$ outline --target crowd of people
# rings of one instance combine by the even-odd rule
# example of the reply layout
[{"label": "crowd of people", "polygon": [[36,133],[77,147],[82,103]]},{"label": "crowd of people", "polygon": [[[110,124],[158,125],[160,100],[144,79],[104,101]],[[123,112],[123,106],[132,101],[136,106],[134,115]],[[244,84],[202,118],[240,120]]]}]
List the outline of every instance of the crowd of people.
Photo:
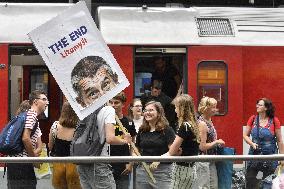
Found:
[{"label": "crowd of people", "polygon": [[[128,115],[123,115],[123,108],[127,101],[124,91],[119,93],[104,106],[98,110],[96,122],[102,146],[101,156],[125,156],[138,155],[129,143],[134,143],[141,156],[181,156],[216,155],[219,147],[225,146],[225,141],[218,137],[212,118],[218,112],[216,99],[209,97],[203,97],[200,101],[196,112],[193,99],[189,94],[179,94],[172,100],[164,95],[161,91],[161,83],[153,82],[150,95],[133,99],[130,103],[128,109]],[[53,163],[52,186],[57,189],[72,189],[81,188],[85,189],[106,188],[128,189],[135,175],[136,189],[155,189],[159,188],[168,189],[209,188],[218,189],[218,176],[215,162],[151,162],[148,167],[157,182],[153,183],[142,163],[135,165],[131,162],[124,163],[105,163],[83,164],[76,165],[71,163]],[[283,153],[283,144],[279,119],[275,115],[275,109],[273,103],[268,98],[260,98],[256,104],[256,114],[250,117],[243,135],[244,141],[250,145],[249,154],[272,154]],[[18,157],[35,157],[39,156],[42,144],[41,139],[42,134],[39,125],[37,116],[43,112],[48,105],[48,99],[44,92],[36,90],[30,94],[29,100],[23,101],[16,114],[27,111],[27,117],[22,138],[24,145],[24,151],[13,156]],[[64,102],[58,121],[54,122],[50,129],[48,146],[51,156],[62,157],[70,156],[70,147],[77,124],[90,121],[92,114],[83,120],[79,119],[68,102]],[[7,178],[8,188],[36,188],[37,181],[33,170],[40,164],[21,163],[19,164],[7,163]],[[263,174],[263,178],[275,172],[278,162],[274,161],[248,161],[246,168],[246,182],[247,188],[259,188],[259,181],[256,176],[260,170]],[[175,113],[176,125],[172,125],[164,111],[171,106]],[[137,168],[134,176],[133,166]],[[120,123],[124,127],[127,133],[121,128]]]}]

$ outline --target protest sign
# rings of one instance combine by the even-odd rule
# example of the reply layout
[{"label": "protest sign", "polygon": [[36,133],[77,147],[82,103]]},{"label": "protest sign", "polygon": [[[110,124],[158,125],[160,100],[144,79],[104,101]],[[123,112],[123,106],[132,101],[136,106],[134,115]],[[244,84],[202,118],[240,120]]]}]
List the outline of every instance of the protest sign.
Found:
[{"label": "protest sign", "polygon": [[128,81],[103,39],[101,34],[97,28],[84,2],[80,2],[69,8],[54,18],[30,32],[28,35],[36,47],[65,96],[80,119],[82,119],[104,104],[129,85]]}]

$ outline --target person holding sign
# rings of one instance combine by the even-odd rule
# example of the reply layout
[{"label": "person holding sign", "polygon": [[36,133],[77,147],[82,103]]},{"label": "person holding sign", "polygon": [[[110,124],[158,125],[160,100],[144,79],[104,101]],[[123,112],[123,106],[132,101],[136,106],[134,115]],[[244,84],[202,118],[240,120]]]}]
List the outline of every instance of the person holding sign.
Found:
[{"label": "person holding sign", "polygon": [[87,56],[79,61],[72,70],[71,75],[71,80],[72,86],[77,95],[76,101],[84,108],[90,105],[107,92],[113,89],[118,83],[118,76],[111,68],[103,58],[98,56]]},{"label": "person holding sign", "polygon": [[[132,140],[130,134],[126,134],[123,139],[115,136],[115,130],[113,125],[116,123],[115,116],[115,109],[110,106],[103,106],[98,112],[96,122],[93,121],[91,124],[94,126],[97,125],[100,138],[100,143],[104,145],[100,156],[109,156],[109,148],[110,148],[109,144],[116,145],[124,145],[130,143]],[[116,187],[115,180],[114,180],[110,165],[106,163],[97,163],[93,164],[78,164],[77,168],[79,175],[81,186],[84,189],[106,188],[111,189],[115,189]],[[86,104],[90,103],[88,98],[82,98],[82,103]]]},{"label": "person holding sign", "polygon": [[[135,128],[134,124],[132,121],[128,120],[128,118],[123,115],[122,109],[126,101],[127,100],[125,95],[124,92],[120,92],[120,93],[110,100],[109,99],[109,104],[114,108],[116,113],[117,119],[119,119],[123,126],[132,137],[133,142],[134,142],[136,134],[137,134]],[[113,170],[113,174],[116,184],[116,188],[119,189],[128,189],[130,178],[130,174],[132,170],[133,164],[132,162],[127,163],[123,162],[119,162],[121,163],[112,163],[111,165]],[[110,148],[110,155],[113,156],[129,156],[131,155],[131,151],[128,145],[124,144],[125,145],[111,145]],[[116,137],[120,138],[124,138],[124,134],[118,123],[118,120],[117,123],[114,125]]]}]

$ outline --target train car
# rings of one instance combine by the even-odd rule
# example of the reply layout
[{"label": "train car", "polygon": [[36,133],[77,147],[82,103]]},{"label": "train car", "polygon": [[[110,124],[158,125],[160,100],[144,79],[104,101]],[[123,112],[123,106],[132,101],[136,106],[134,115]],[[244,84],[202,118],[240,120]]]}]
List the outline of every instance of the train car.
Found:
[{"label": "train car", "polygon": [[[206,95],[216,98],[218,102],[219,114],[213,118],[219,137],[225,141],[227,146],[236,147],[238,155],[243,153],[243,142],[242,135],[243,127],[250,115],[255,113],[256,100],[261,97],[268,97],[276,104],[276,114],[282,123],[284,121],[282,93],[284,86],[284,46],[284,8],[250,8],[228,7],[192,7],[188,8],[176,7],[143,7],[99,7],[94,17],[105,40],[122,69],[130,82],[130,85],[125,91],[129,100],[135,97],[139,97],[148,90],[147,85],[151,80],[153,73],[158,69],[156,59],[161,58],[178,73],[183,84],[183,91],[193,96],[197,105],[201,97]],[[48,94],[50,104],[47,113],[41,120],[41,128],[43,132],[43,140],[47,143],[47,136],[52,122],[58,119],[63,96],[55,81],[42,60],[25,34],[70,5],[70,4],[51,5],[47,4],[40,5],[36,4],[0,4],[0,32],[0,73],[1,89],[0,130],[13,114],[20,101],[27,98],[30,91],[34,89],[44,89]],[[177,84],[169,84],[167,93],[173,97],[178,87]]]}]

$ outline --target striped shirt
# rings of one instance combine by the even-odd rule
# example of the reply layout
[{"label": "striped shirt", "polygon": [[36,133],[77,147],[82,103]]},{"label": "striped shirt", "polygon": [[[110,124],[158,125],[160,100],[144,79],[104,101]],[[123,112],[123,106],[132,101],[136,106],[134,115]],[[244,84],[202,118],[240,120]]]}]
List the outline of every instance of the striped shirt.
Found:
[{"label": "striped shirt", "polygon": [[[27,115],[25,124],[24,128],[27,129],[33,130],[34,127],[36,127],[36,123],[38,124],[35,133],[31,136],[31,140],[34,151],[36,148],[37,140],[42,134],[39,125],[37,117],[37,112],[31,109],[29,109]],[[28,154],[25,148],[22,152],[15,155],[12,155],[12,157],[28,157]]]}]

